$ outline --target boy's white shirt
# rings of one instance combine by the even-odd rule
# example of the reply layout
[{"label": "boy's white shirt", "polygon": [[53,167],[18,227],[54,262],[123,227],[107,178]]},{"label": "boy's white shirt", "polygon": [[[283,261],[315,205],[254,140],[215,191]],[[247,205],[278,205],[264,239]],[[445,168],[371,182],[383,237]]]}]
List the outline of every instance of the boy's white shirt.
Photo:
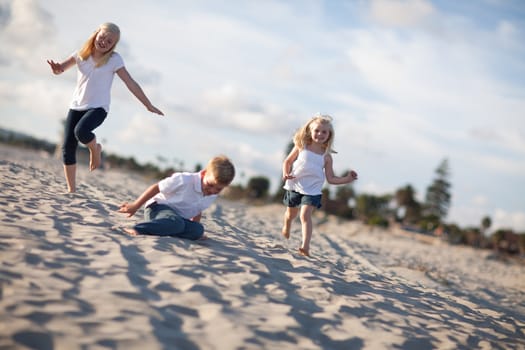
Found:
[{"label": "boy's white shirt", "polygon": [[109,112],[111,97],[111,89],[114,76],[117,70],[125,66],[122,58],[118,53],[114,52],[106,64],[99,67],[95,67],[95,63],[91,56],[86,60],[82,60],[79,56],[77,51],[71,55],[75,58],[77,66],[77,82],[70,105],[70,109],[77,110],[86,110],[92,108],[97,108],[102,107],[107,112]]},{"label": "boy's white shirt", "polygon": [[186,172],[178,172],[158,182],[160,192],[144,204],[147,206],[154,202],[170,206],[177,214],[187,219],[191,219],[209,207],[216,199],[218,195],[212,195],[204,196],[202,191],[201,172],[192,173]]}]

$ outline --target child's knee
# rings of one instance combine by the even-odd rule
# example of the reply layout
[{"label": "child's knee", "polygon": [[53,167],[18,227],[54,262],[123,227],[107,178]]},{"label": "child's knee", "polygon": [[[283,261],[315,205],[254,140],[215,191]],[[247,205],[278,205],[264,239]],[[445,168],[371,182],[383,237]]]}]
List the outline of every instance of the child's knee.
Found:
[{"label": "child's knee", "polygon": [[195,234],[197,240],[201,239],[204,235],[205,234],[204,232],[204,228],[201,224],[196,231]]},{"label": "child's knee", "polygon": [[89,130],[85,130],[80,126],[82,125],[76,125],[78,126],[74,129],[74,133],[77,140],[83,144],[86,144],[92,141],[94,137],[94,134]]},{"label": "child's knee", "polygon": [[302,223],[307,222],[311,220],[312,211],[310,210],[305,210],[300,212],[300,219]]},{"label": "child's knee", "polygon": [[205,235],[204,230],[203,230],[198,237],[193,240],[200,240],[204,239]]},{"label": "child's knee", "polygon": [[183,234],[184,238],[186,238],[192,240],[198,240],[202,238],[204,234],[204,226],[201,224],[197,222],[192,222],[188,223],[188,221],[186,224],[185,231]]}]

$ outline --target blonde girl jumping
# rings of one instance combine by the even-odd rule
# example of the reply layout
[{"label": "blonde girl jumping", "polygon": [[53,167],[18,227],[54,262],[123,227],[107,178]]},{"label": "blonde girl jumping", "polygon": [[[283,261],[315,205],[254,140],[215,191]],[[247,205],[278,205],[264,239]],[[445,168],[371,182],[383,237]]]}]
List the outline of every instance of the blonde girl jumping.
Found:
[{"label": "blonde girl jumping", "polygon": [[72,54],[61,63],[50,60],[46,60],[54,74],[59,75],[76,64],[77,70],[77,82],[70,105],[65,125],[64,143],[62,147],[64,170],[68,192],[76,192],[76,152],[79,141],[88,147],[90,154],[90,172],[100,166],[102,149],[92,131],[103,123],[109,111],[110,101],[110,92],[115,73],[119,76],[133,95],[152,113],[163,115],[161,111],[152,105],[140,86],[131,76],[125,68],[122,57],[114,50],[120,38],[120,30],[118,26],[112,23],[104,23],[91,35],[80,50]]}]

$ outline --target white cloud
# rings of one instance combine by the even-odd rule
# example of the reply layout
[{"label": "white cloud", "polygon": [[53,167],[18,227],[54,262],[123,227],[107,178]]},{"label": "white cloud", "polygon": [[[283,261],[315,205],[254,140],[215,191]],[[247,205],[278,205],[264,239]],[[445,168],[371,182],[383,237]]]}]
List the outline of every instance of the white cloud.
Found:
[{"label": "white cloud", "polygon": [[496,210],[492,219],[493,223],[492,224],[491,230],[495,230],[499,228],[503,229],[507,229],[512,228],[517,231],[521,233],[525,232],[525,212],[515,211],[508,211],[501,209],[496,209]]},{"label": "white cloud", "polygon": [[158,120],[155,122],[146,119],[145,115],[135,115],[128,122],[122,123],[126,126],[116,134],[118,140],[123,143],[132,143],[144,145],[146,144],[151,145],[161,145],[166,137],[168,136],[168,131],[164,122]]},{"label": "white cloud", "polygon": [[424,0],[373,0],[371,7],[371,16],[380,23],[385,25],[398,26],[413,26],[421,23],[431,15],[434,11],[433,5],[429,2]]},{"label": "white cloud", "polygon": [[502,20],[499,24],[497,28],[497,35],[503,45],[508,48],[518,48],[522,46],[517,41],[522,39],[520,39],[519,30],[514,23],[507,20]]},{"label": "white cloud", "polygon": [[482,195],[480,194],[473,197],[471,201],[474,206],[481,207],[485,206],[488,202],[488,198],[484,195]]},{"label": "white cloud", "polygon": [[[59,139],[59,132],[62,128],[61,120],[66,118],[70,94],[64,94],[63,88],[40,79],[36,79],[32,81],[25,81],[14,84],[8,81],[0,81],[0,102],[2,113],[2,123],[4,127],[10,127],[16,130],[21,131],[27,130],[33,135],[54,141]],[[32,130],[28,127],[31,126]]]},{"label": "white cloud", "polygon": [[500,156],[496,155],[486,154],[488,155],[480,154],[475,155],[473,153],[471,156],[476,158],[476,162],[479,163],[482,168],[490,169],[492,172],[499,173],[503,173],[521,177],[525,178],[525,164],[524,159],[518,160],[511,158],[504,158]]},{"label": "white cloud", "polygon": [[6,21],[7,25],[0,30],[0,38],[3,44],[0,48],[0,52],[3,57],[8,59],[12,69],[20,69],[25,70],[29,69],[34,72],[42,72],[46,67],[44,58],[53,48],[53,38],[55,33],[55,29],[53,25],[53,18],[50,13],[43,8],[37,0],[14,0],[7,5],[9,17]]},{"label": "white cloud", "polygon": [[362,185],[359,183],[355,183],[354,187],[355,186],[359,188],[359,193],[363,193],[375,195],[379,196],[387,194],[392,194],[392,190],[389,188],[387,188],[381,184],[371,181],[367,181],[362,184]]},{"label": "white cloud", "polygon": [[231,84],[227,84],[215,89],[208,89],[196,97],[171,106],[171,112],[188,121],[194,123],[204,124],[209,127],[253,134],[272,133],[280,135],[287,134],[291,129],[296,127],[292,117],[285,111],[280,106],[263,101],[259,101],[256,96],[247,94],[238,86]]}]

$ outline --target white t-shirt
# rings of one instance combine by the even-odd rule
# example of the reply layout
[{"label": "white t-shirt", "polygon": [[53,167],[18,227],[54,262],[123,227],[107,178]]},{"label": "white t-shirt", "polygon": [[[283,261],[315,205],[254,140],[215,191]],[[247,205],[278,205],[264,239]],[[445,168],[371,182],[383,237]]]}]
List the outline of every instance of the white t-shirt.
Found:
[{"label": "white t-shirt", "polygon": [[322,188],[325,181],[324,166],[324,154],[318,154],[305,149],[302,149],[299,153],[297,159],[293,162],[291,175],[295,176],[295,178],[286,180],[283,189],[290,190],[307,195],[320,195],[322,192]]},{"label": "white t-shirt", "polygon": [[76,51],[71,56],[75,58],[77,66],[77,84],[73,94],[72,100],[70,104],[70,109],[77,110],[86,110],[92,108],[97,108],[102,107],[107,113],[109,110],[111,96],[110,92],[114,76],[117,70],[125,66],[122,58],[118,53],[114,52],[106,64],[100,67],[95,67],[95,62],[91,56],[86,60],[82,60]]},{"label": "white t-shirt", "polygon": [[206,196],[202,193],[201,172],[192,173],[184,172],[173,173],[170,177],[160,180],[158,184],[160,192],[152,198],[146,202],[146,207],[153,202],[166,205],[172,208],[175,212],[186,219],[190,219],[194,217],[210,206],[216,199],[218,195],[210,195]]}]

